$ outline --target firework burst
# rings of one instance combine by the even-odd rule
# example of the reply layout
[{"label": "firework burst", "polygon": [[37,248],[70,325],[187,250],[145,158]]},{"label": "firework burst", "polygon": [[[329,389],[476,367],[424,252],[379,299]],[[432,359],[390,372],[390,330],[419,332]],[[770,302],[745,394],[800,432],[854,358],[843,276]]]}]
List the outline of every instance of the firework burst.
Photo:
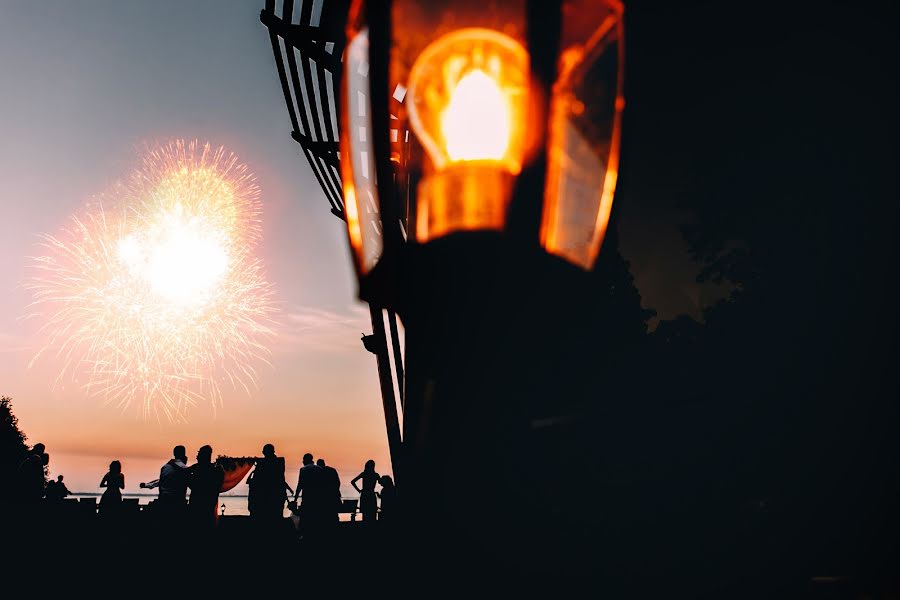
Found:
[{"label": "firework burst", "polygon": [[194,142],[175,141],[145,154],[142,163],[125,183],[115,187],[56,236],[41,236],[44,255],[31,259],[36,274],[27,282],[47,341],[33,361],[50,350],[63,362],[57,383],[68,377],[77,382],[92,396],[102,396],[106,402],[124,409],[138,405],[141,417],[184,421],[185,409],[202,401],[221,406],[223,385],[250,391],[256,380],[256,364],[268,362],[266,342],[273,334],[273,294],[260,261],[252,255],[261,238],[259,191],[252,173],[231,153]]}]

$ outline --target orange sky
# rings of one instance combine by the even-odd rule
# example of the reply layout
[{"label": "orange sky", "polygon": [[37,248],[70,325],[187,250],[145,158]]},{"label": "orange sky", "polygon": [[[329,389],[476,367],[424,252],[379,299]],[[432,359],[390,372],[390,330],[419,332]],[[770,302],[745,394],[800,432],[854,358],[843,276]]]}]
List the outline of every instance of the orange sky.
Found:
[{"label": "orange sky", "polygon": [[309,309],[301,326],[284,325],[281,340],[275,347],[271,368],[262,368],[258,389],[249,397],[242,391],[226,391],[224,405],[214,412],[211,405],[195,406],[188,414],[189,423],[142,422],[134,410],[103,406],[103,399],[88,397],[72,383],[52,389],[55,361],[44,361],[28,370],[29,352],[5,352],[6,359],[0,367],[0,380],[13,383],[14,408],[22,428],[31,442],[44,441],[51,456],[50,472],[65,474],[71,490],[94,491],[110,459],[122,459],[129,491],[139,483],[153,478],[161,465],[170,455],[172,446],[179,443],[187,446],[190,459],[202,444],[212,444],[215,453],[235,456],[258,455],[264,442],[274,443],[278,454],[286,457],[291,473],[298,467],[303,453],[309,451],[345,472],[360,470],[365,460],[372,457],[383,471],[388,471],[389,460],[374,358],[362,348],[358,334],[368,327],[368,313],[360,309],[345,316]]}]

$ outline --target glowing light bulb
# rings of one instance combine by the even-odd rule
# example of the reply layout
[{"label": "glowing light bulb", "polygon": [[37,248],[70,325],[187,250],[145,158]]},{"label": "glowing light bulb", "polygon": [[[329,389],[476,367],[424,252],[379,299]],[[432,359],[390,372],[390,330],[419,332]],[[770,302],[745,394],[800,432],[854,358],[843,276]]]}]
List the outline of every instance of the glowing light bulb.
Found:
[{"label": "glowing light bulb", "polygon": [[525,157],[529,79],[529,56],[523,46],[510,36],[495,30],[482,28],[464,28],[444,35],[427,46],[417,57],[410,71],[406,102],[410,127],[430,158],[418,187],[416,237],[421,243],[455,231],[494,229],[503,229],[514,177],[520,172]]},{"label": "glowing light bulb", "polygon": [[528,53],[518,41],[498,31],[480,28],[464,28],[440,37],[421,52],[410,71],[407,103],[411,128],[428,153],[436,170],[442,171],[455,163],[477,161],[495,161],[497,167],[518,175],[524,157],[526,130],[526,104],[528,84]]}]

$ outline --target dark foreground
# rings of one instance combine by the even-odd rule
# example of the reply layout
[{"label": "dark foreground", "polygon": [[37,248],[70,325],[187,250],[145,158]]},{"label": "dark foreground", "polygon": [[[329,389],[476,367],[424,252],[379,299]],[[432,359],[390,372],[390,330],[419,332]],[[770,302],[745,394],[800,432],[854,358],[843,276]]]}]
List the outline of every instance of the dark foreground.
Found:
[{"label": "dark foreground", "polygon": [[495,521],[497,527],[484,526],[480,535],[461,524],[417,523],[404,528],[383,523],[343,523],[302,537],[290,518],[264,527],[248,517],[223,517],[214,531],[201,531],[138,512],[110,521],[93,514],[44,510],[33,512],[8,510],[2,548],[6,585],[24,584],[36,592],[57,589],[76,595],[88,590],[111,590],[117,595],[171,597],[251,594],[253,598],[285,593],[300,597],[367,595],[375,597],[456,597],[721,598],[792,598],[816,600],[872,600],[899,598],[897,572],[873,556],[871,565],[813,563],[777,547],[777,531],[767,539],[737,535],[729,541],[700,531],[692,538],[677,524],[649,535],[639,527],[632,532],[565,526],[542,527],[537,523]]}]

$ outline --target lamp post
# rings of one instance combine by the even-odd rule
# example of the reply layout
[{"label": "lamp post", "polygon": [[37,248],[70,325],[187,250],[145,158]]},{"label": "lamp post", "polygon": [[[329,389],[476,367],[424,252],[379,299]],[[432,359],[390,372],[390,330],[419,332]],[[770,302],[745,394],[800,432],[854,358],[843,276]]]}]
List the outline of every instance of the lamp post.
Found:
[{"label": "lamp post", "polygon": [[[402,451],[403,479],[398,489],[406,514],[418,531],[441,532],[477,536],[551,505],[542,504],[554,490],[541,490],[527,469],[531,459],[549,448],[541,437],[542,423],[553,423],[554,383],[567,376],[549,362],[567,354],[565,335],[576,335],[590,309],[587,279],[604,239],[616,186],[623,97],[623,6],[616,0],[525,0],[501,2],[478,0],[353,0],[347,15],[340,83],[340,199],[362,300],[400,314],[406,333]],[[502,526],[494,539],[514,540]]]},{"label": "lamp post", "polygon": [[[548,401],[522,383],[533,379],[540,388],[560,373],[541,372],[541,356],[554,350],[544,342],[553,335],[538,322],[548,313],[569,309],[578,314],[584,275],[594,264],[605,234],[616,184],[622,109],[623,10],[619,1],[528,1],[500,3],[450,0],[424,2],[359,0],[352,3],[348,20],[341,113],[341,170],[349,240],[353,251],[361,298],[393,308],[403,319],[407,337],[403,456],[407,481],[402,497],[413,517],[434,516],[481,530],[497,517],[492,499],[514,493],[519,467],[533,449],[530,424],[536,405]],[[461,469],[482,494],[462,502],[456,494]]]}]

